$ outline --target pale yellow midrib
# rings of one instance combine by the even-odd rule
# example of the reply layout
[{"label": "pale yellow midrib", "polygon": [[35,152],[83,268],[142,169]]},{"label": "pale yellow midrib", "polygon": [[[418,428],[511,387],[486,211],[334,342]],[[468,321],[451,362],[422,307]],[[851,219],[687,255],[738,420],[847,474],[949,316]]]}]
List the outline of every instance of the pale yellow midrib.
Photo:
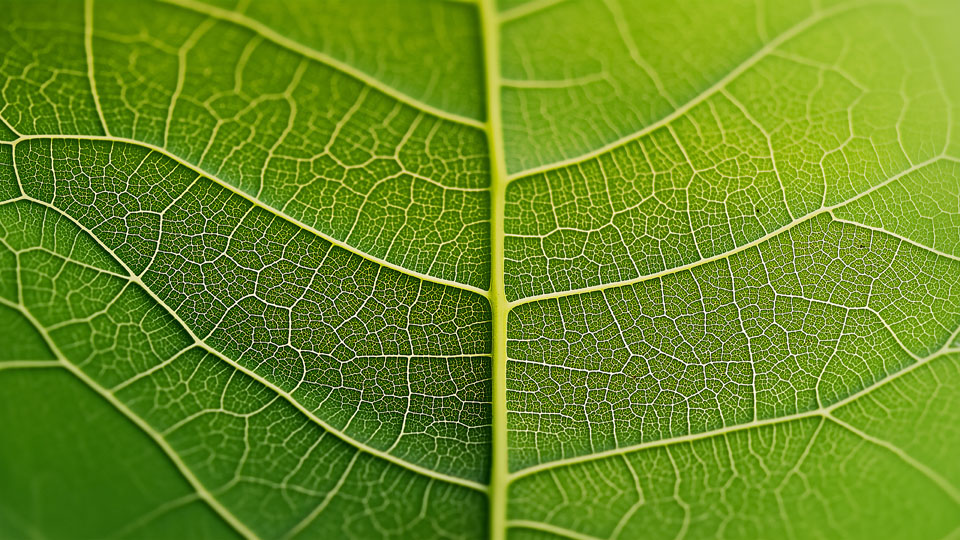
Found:
[{"label": "pale yellow midrib", "polygon": [[504,148],[500,90],[501,84],[499,38],[499,18],[495,0],[483,0],[479,5],[484,54],[486,117],[485,131],[487,135],[491,174],[490,181],[491,263],[490,286],[487,296],[491,305],[492,328],[491,364],[492,368],[492,417],[491,474],[488,488],[489,514],[489,537],[494,540],[505,540],[507,524],[507,492],[509,481],[507,407],[507,318],[510,307],[506,296],[504,278],[504,222],[507,176]]}]

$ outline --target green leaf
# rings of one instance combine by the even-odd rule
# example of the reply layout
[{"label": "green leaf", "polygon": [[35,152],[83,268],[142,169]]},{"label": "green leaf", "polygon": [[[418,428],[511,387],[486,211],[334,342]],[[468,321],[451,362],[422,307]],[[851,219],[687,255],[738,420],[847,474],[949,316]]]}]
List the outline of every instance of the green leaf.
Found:
[{"label": "green leaf", "polygon": [[675,3],[634,0],[288,0],[281,2],[217,0],[8,0],[0,32],[0,352],[0,536],[6,538],[328,538],[957,538],[960,533],[960,160],[960,9],[954,0],[696,0]]}]

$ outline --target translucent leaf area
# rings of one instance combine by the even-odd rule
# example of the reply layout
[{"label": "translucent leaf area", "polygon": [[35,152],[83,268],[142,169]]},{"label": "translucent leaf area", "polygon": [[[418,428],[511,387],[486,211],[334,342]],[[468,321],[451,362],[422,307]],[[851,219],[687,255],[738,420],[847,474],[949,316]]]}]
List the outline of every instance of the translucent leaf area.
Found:
[{"label": "translucent leaf area", "polygon": [[952,0],[177,0],[0,0],[0,538],[394,538],[537,539],[960,538],[960,4]]}]

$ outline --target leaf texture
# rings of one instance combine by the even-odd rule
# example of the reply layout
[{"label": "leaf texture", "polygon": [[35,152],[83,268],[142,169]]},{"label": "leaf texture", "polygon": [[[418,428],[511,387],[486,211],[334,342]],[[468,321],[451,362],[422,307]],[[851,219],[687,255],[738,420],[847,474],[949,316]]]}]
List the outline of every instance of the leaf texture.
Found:
[{"label": "leaf texture", "polygon": [[960,8],[949,0],[736,0],[666,3],[635,0],[352,0],[261,2],[222,0],[7,0],[0,30],[0,391],[0,536],[14,538],[636,538],[956,538],[960,530],[960,298],[960,91]]}]

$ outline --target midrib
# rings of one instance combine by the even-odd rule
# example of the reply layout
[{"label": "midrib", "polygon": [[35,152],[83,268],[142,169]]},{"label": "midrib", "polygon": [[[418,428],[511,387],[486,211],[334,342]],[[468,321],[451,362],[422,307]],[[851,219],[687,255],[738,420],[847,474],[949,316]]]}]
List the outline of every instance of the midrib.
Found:
[{"label": "midrib", "polygon": [[486,112],[485,130],[487,135],[491,174],[490,186],[491,230],[491,278],[488,296],[491,305],[492,327],[492,454],[490,483],[488,493],[490,539],[505,540],[507,517],[507,488],[509,484],[506,374],[507,366],[507,319],[509,308],[504,287],[504,216],[507,175],[504,152],[500,91],[501,81],[500,76],[499,23],[495,0],[483,0],[479,5],[482,37],[484,45]]}]

